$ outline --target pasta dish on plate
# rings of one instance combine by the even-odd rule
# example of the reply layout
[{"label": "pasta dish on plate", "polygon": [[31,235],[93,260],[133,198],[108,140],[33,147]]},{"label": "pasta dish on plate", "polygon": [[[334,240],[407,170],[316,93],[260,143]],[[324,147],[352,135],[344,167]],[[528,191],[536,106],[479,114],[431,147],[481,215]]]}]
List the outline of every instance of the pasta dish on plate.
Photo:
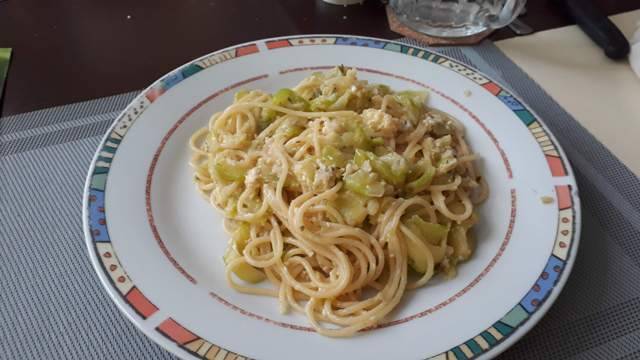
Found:
[{"label": "pasta dish on plate", "polygon": [[394,91],[388,87],[358,79],[356,70],[340,66],[327,71],[314,73],[290,89],[282,89],[272,94],[257,90],[238,91],[231,105],[211,117],[208,126],[193,134],[190,141],[195,182],[199,191],[225,215],[225,228],[231,237],[224,259],[228,284],[239,292],[276,297],[283,313],[292,310],[305,314],[319,334],[335,337],[350,336],[363,329],[375,327],[397,306],[406,291],[424,286],[436,274],[453,277],[460,263],[470,258],[475,247],[472,228],[479,220],[474,207],[488,197],[488,187],[473,163],[476,158],[466,142],[462,125],[450,115],[427,106],[427,93],[420,91]]}]

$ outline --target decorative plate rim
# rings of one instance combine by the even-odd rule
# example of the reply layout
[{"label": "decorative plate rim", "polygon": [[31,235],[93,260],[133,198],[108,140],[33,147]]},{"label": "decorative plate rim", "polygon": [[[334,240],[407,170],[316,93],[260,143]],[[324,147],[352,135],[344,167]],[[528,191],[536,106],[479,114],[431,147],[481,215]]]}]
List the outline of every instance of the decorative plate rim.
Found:
[{"label": "decorative plate rim", "polygon": [[[531,329],[547,312],[565,285],[575,261],[581,230],[581,212],[577,184],[567,157],[554,135],[549,131],[544,121],[517,96],[493,79],[474,68],[448,56],[436,53],[429,49],[396,41],[356,35],[314,34],[276,37],[247,42],[217,50],[190,61],[168,72],[150,85],[132,100],[116,118],[103,137],[92,159],[84,186],[82,216],[84,236],[91,262],[103,285],[120,310],[146,335],[167,350],[178,356],[183,356],[185,351],[193,356],[205,356],[196,352],[207,344],[207,354],[215,349],[217,355],[245,357],[217,346],[194,334],[169,316],[153,328],[143,322],[159,310],[130,280],[121,266],[107,236],[105,240],[98,240],[100,225],[107,231],[106,222],[103,217],[99,226],[94,218],[92,229],[92,215],[104,210],[105,185],[111,158],[104,158],[105,150],[113,159],[119,143],[127,133],[125,129],[119,140],[113,137],[117,125],[128,120],[130,126],[152,102],[179,82],[200,71],[231,59],[264,51],[268,52],[283,47],[306,45],[338,45],[375,47],[421,58],[447,68],[475,82],[495,96],[523,122],[539,144],[553,177],[560,176],[567,178],[566,182],[555,186],[558,203],[558,225],[555,244],[547,261],[545,269],[524,297],[509,311],[491,326],[472,338],[431,358],[440,360],[495,357],[512,345]],[[101,195],[92,185],[97,176],[104,181]],[[100,161],[107,161],[105,173],[95,173]],[[470,77],[472,73],[488,81],[482,84]],[[529,311],[525,302],[532,293],[531,306]],[[327,39],[333,43],[313,43],[320,39]],[[206,66],[196,65],[206,60],[214,61]],[[569,235],[566,240],[560,236],[565,230]],[[534,296],[542,291],[546,293],[539,299]],[[102,201],[102,207],[91,205]],[[562,223],[570,225],[561,231]],[[140,102],[140,111],[135,107]],[[112,271],[107,272],[107,264]]]}]

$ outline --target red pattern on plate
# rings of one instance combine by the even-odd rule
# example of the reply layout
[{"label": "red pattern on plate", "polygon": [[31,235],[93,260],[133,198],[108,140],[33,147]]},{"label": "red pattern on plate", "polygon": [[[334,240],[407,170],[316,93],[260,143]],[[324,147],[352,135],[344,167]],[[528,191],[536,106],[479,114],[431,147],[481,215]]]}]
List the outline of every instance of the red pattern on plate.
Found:
[{"label": "red pattern on plate", "polygon": [[494,95],[495,95],[499,94],[502,89],[496,84],[492,82],[482,85],[484,88]]},{"label": "red pattern on plate", "polygon": [[284,47],[290,47],[291,45],[288,40],[280,40],[278,41],[270,41],[266,43],[266,45],[269,50]]},{"label": "red pattern on plate", "polygon": [[239,57],[259,52],[259,50],[256,44],[253,44],[245,46],[236,49],[236,57]]},{"label": "red pattern on plate", "polygon": [[199,338],[195,335],[171,318],[169,318],[162,322],[157,328],[158,331],[180,345],[183,345]]},{"label": "red pattern on plate", "polygon": [[133,287],[125,296],[127,300],[138,313],[145,319],[149,317],[158,311],[158,309],[149,299],[145,297],[142,293],[137,287]]},{"label": "red pattern on plate", "polygon": [[572,207],[572,199],[571,195],[570,186],[568,185],[564,185],[560,186],[555,187],[558,199],[558,206],[560,210],[567,209]]},{"label": "red pattern on plate", "polygon": [[553,156],[549,155],[545,156],[548,164],[550,168],[553,177],[565,176],[567,175],[561,158]]}]

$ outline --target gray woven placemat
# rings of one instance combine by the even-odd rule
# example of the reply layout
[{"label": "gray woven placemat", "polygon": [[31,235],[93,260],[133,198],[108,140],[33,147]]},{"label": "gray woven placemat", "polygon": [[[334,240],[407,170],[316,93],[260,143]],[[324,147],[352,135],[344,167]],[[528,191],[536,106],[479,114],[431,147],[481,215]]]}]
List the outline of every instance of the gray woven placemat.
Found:
[{"label": "gray woven placemat", "polygon": [[[87,258],[81,223],[81,201],[85,177],[90,161],[102,135],[118,113],[137,93],[133,92],[112,97],[54,108],[0,119],[0,335],[0,359],[32,359],[42,357],[61,359],[163,359],[173,357],[149,340],[121,314],[103,289]],[[478,46],[433,49],[476,68],[506,85],[523,98],[544,120],[556,135],[571,161],[578,179],[584,215],[582,237],[574,269],[565,288],[549,312],[533,330],[499,358],[504,359],[635,359],[640,358],[640,191],[640,180],[617,159],[499,50],[490,42]]]}]

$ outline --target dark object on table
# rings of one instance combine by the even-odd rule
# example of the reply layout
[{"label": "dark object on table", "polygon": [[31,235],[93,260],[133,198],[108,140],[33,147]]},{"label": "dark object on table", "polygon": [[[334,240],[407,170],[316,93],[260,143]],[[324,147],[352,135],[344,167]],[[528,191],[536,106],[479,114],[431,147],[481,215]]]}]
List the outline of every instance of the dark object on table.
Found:
[{"label": "dark object on table", "polygon": [[508,26],[516,35],[521,36],[532,34],[534,31],[534,29],[523,21],[519,20],[519,18],[524,16],[527,12],[526,5],[520,13],[517,18],[512,21]]},{"label": "dark object on table", "polygon": [[628,41],[616,25],[611,22],[605,14],[592,0],[561,0],[570,16],[575,20],[577,24],[594,42],[604,50],[606,56],[615,60],[626,58],[631,48]]},{"label": "dark object on table", "polygon": [[528,35],[534,32],[533,27],[532,29],[529,25],[522,21],[518,19],[514,19],[514,21],[510,24],[508,26],[515,34],[520,36],[527,35]]},{"label": "dark object on table", "polygon": [[12,48],[0,48],[0,113],[2,108],[2,100],[5,80],[7,76],[9,64],[11,56]]}]

